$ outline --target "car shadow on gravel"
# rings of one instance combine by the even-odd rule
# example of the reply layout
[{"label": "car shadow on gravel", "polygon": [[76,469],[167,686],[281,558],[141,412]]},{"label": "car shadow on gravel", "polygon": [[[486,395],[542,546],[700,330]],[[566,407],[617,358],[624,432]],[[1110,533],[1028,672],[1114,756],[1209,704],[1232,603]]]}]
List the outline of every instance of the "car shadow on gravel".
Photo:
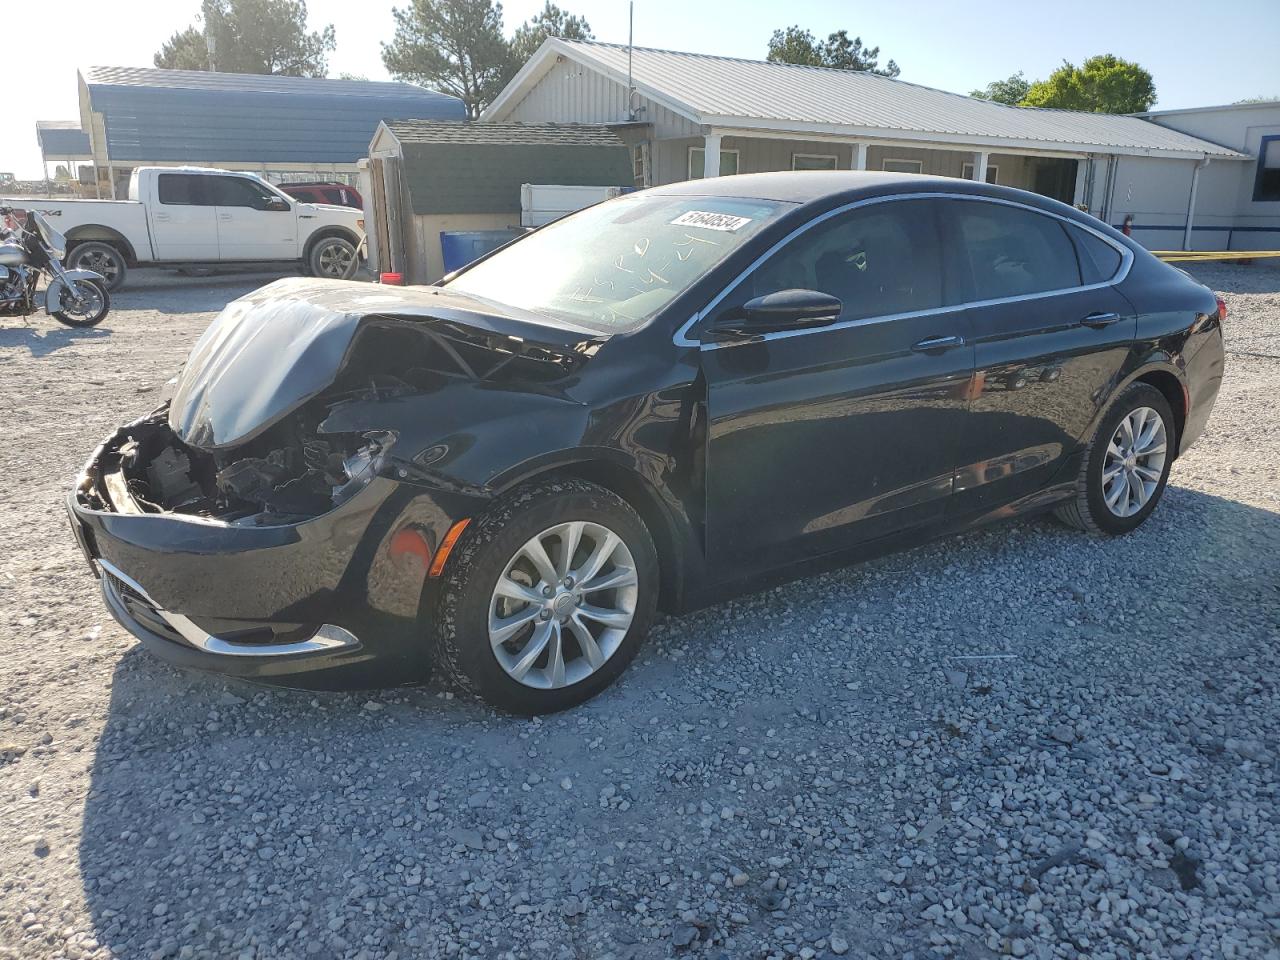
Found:
[{"label": "car shadow on gravel", "polygon": [[33,326],[0,328],[0,349],[21,348],[25,347],[34,358],[42,358],[78,342],[103,339],[110,336],[112,332],[111,327],[73,328],[59,326],[48,329],[43,329]]},{"label": "car shadow on gravel", "polygon": [[[1001,563],[1020,571],[1048,556],[1064,563],[1084,538],[1034,521],[1014,537],[1000,530],[876,561],[877,592],[865,592],[857,570],[839,571],[661,623],[658,637],[616,687],[575,711],[535,721],[500,716],[474,702],[447,698],[433,687],[345,694],[312,693],[259,686],[170,668],[134,646],[113,671],[108,715],[92,762],[79,851],[81,877],[96,939],[121,957],[236,956],[272,957],[435,956],[450,938],[498,925],[486,919],[491,885],[520,885],[516,872],[540,877],[525,903],[556,903],[540,929],[604,929],[620,921],[614,908],[603,905],[617,885],[644,872],[643,891],[658,889],[662,853],[617,853],[612,841],[641,834],[640,850],[676,835],[690,863],[739,863],[717,834],[699,833],[695,818],[676,815],[670,768],[706,768],[708,751],[770,744],[783,758],[831,748],[835,738],[806,705],[847,711],[854,687],[866,705],[867,772],[849,770],[846,784],[880,776],[870,760],[874,739],[892,733],[904,676],[893,658],[869,648],[812,647],[822,659],[801,689],[778,684],[775,666],[758,658],[782,637],[752,637],[757,672],[733,671],[734,659],[710,656],[727,623],[750,623],[741,613],[774,602],[796,616],[797,639],[804,641],[815,607],[849,609],[867,595],[877,604],[914,585],[928,594],[954,576],[947,565]],[[1240,574],[1243,555],[1262,578],[1280,552],[1280,514],[1175,486],[1152,524],[1105,549],[1160,558],[1175,583],[1200,566],[1223,607],[1240,609],[1273,586]],[[1025,664],[1043,655],[1043,671],[1061,671],[1063,660],[1121,643],[1160,658],[1162,638],[1186,633],[1186,612],[1177,604],[1151,604],[1143,613],[1141,632],[1111,639],[1080,630],[1078,650],[1032,646],[1019,650]],[[872,884],[876,865],[889,865],[899,824],[891,813],[865,824],[857,859]],[[577,819],[599,847],[590,892],[569,875],[561,845]],[[915,937],[918,925],[859,897],[859,923],[887,924]],[[628,820],[599,821],[616,781],[630,780]],[[495,906],[513,943],[527,914],[494,891]],[[709,731],[721,716],[719,743],[704,749],[675,727],[706,721]],[[723,803],[711,786],[686,788],[683,800]],[[929,696],[959,696],[939,669]],[[1125,589],[1119,578],[1087,585],[1092,595]],[[493,941],[451,953],[497,957]],[[834,808],[867,801],[848,786]],[[770,855],[770,844],[747,837],[758,860]],[[655,713],[674,708],[682,723],[659,724]],[[853,910],[844,899],[824,922]],[[592,754],[596,734],[613,746]],[[938,659],[964,650],[939,644]]]}]

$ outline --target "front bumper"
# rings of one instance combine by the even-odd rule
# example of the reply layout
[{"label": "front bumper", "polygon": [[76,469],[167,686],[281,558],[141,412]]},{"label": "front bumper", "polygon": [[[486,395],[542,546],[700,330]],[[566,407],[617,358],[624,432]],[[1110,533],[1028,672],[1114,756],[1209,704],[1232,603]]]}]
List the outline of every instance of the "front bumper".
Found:
[{"label": "front bumper", "polygon": [[430,673],[425,651],[427,625],[422,616],[431,557],[452,522],[475,511],[474,498],[379,477],[346,502],[324,514],[296,523],[267,526],[241,526],[185,515],[100,509],[90,506],[84,492],[94,488],[103,451],[122,436],[118,433],[96,451],[67,502],[72,528],[93,572],[99,577],[105,603],[114,617],[156,655],[182,666],[318,689],[360,688],[422,682]]}]

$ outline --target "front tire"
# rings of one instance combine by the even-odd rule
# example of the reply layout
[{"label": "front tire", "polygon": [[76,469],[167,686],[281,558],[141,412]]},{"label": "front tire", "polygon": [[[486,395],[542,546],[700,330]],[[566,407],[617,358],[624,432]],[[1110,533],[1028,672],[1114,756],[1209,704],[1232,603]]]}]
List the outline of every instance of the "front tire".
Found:
[{"label": "front tire", "polygon": [[307,258],[307,268],[310,275],[317,278],[348,280],[352,278],[358,270],[359,260],[356,245],[347,238],[335,235],[320,238],[312,245]]},{"label": "front tire", "polygon": [[115,291],[123,285],[127,277],[128,269],[125,256],[114,246],[109,243],[100,241],[88,241],[75,245],[70,251],[63,265],[68,269],[88,270],[103,275],[108,291]]},{"label": "front tire", "polygon": [[1066,524],[1097,535],[1122,535],[1136,529],[1151,515],[1163,495],[1176,449],[1176,423],[1168,401],[1161,392],[1148,384],[1139,382],[1129,386],[1118,396],[1102,420],[1086,453],[1078,475],[1076,495],[1072,500],[1055,510],[1055,515]]},{"label": "front tire", "polygon": [[51,315],[60,322],[70,327],[85,328],[96,326],[108,314],[110,307],[110,296],[107,287],[98,280],[81,280],[72,282],[78,289],[74,292],[65,285],[60,288],[60,308]]},{"label": "front tire", "polygon": [[495,708],[527,715],[551,713],[580,704],[608,687],[634,658],[653,620],[658,590],[658,560],[650,533],[630,505],[607,489],[577,479],[567,478],[528,484],[502,500],[468,527],[448,563],[432,622],[434,667],[456,686],[477,693]]}]

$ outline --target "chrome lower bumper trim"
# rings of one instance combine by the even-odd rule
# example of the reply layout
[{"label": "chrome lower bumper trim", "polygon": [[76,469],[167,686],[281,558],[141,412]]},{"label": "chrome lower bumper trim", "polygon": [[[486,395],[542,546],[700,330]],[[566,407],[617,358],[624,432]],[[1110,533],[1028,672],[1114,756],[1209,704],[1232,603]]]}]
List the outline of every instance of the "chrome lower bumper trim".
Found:
[{"label": "chrome lower bumper trim", "polygon": [[359,646],[359,639],[342,627],[323,623],[309,639],[289,643],[275,644],[238,644],[210,634],[185,616],[164,610],[137,581],[100,557],[97,561],[103,569],[143,599],[193,648],[210,654],[240,657],[272,657],[336,651]]}]

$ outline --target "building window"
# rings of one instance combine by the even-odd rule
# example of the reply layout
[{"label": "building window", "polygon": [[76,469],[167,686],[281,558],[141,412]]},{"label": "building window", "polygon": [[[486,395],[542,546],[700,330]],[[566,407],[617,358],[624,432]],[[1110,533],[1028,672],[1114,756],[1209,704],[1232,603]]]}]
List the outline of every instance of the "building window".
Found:
[{"label": "building window", "polygon": [[[705,149],[701,147],[689,147],[689,160],[688,179],[698,179],[703,177]],[[739,171],[739,150],[722,150],[720,152],[720,176],[736,175]]]},{"label": "building window", "polygon": [[837,157],[833,155],[802,154],[797,153],[792,155],[792,170],[837,170]]},{"label": "building window", "polygon": [[[990,184],[997,184],[998,180],[998,165],[987,165],[986,172],[986,182]],[[970,162],[963,163],[962,172],[962,179],[973,179],[974,164]]]},{"label": "building window", "polygon": [[885,159],[882,163],[882,170],[887,172],[904,173],[922,173],[923,163],[921,160],[900,159]]},{"label": "building window", "polygon": [[635,144],[632,149],[633,159],[633,183],[638,188],[651,187],[650,172],[650,146],[648,141],[642,141]]},{"label": "building window", "polygon": [[1253,198],[1254,201],[1280,201],[1280,136],[1269,136],[1261,138]]}]

